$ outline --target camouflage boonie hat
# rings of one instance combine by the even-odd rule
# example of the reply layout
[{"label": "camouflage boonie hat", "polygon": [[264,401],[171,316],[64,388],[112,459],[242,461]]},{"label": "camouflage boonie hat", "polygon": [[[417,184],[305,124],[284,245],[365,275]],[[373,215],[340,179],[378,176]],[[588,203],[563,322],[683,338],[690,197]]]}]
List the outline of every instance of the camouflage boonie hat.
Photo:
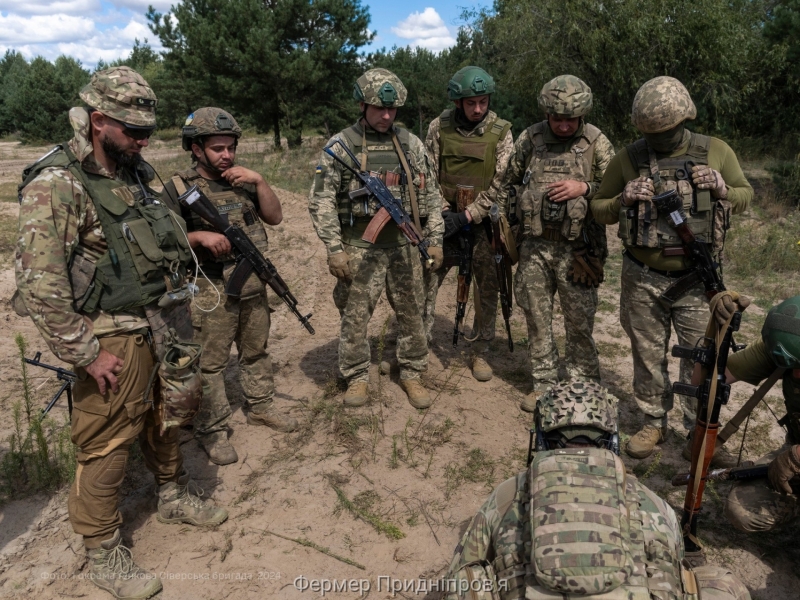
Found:
[{"label": "camouflage boonie hat", "polygon": [[589,113],[593,104],[593,99],[591,89],[584,81],[573,75],[561,75],[548,82],[543,86],[538,99],[539,108],[547,114],[564,116],[569,118],[582,117]]},{"label": "camouflage boonie hat", "polygon": [[686,87],[678,80],[672,77],[662,76],[650,80],[641,86],[637,92],[633,102],[631,120],[634,126],[642,133],[654,134],[669,130],[675,127],[686,120],[692,120],[696,118],[697,113],[695,105]]},{"label": "camouflage boonie hat", "polygon": [[389,70],[382,68],[376,68],[367,71],[354,83],[354,99],[379,107],[394,108],[403,106],[407,97],[407,90],[398,77]]},{"label": "camouflage boonie hat", "polygon": [[537,407],[542,431],[546,433],[563,427],[589,427],[599,429],[612,434],[617,432],[617,398],[597,381],[584,379],[575,379],[558,383],[539,399]]},{"label": "camouflage boonie hat", "polygon": [[237,139],[242,135],[242,130],[231,114],[221,108],[213,107],[203,107],[190,114],[187,118],[182,129],[182,148],[187,151],[191,150],[192,140],[199,137],[215,135],[231,135]]},{"label": "camouflage boonie hat", "polygon": [[80,91],[80,97],[87,105],[112,118],[125,123],[129,128],[150,129],[155,128],[157,97],[147,82],[134,70],[125,66],[121,66],[98,71],[93,74],[89,83]]}]

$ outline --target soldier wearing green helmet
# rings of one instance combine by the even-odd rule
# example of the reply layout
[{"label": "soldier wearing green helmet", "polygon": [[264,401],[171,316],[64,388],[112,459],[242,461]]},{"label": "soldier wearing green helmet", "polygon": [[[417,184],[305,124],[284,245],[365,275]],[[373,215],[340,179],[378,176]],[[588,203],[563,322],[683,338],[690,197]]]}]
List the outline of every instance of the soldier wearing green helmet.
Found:
[{"label": "soldier wearing green helmet", "polygon": [[[527,128],[516,141],[497,200],[520,224],[518,240],[520,260],[514,283],[516,301],[525,314],[528,330],[528,352],[533,383],[531,392],[520,405],[523,410],[533,412],[538,398],[558,381],[558,353],[553,334],[553,300],[558,291],[566,332],[566,370],[569,377],[600,378],[599,362],[593,336],[594,318],[598,301],[597,288],[603,279],[603,262],[607,254],[605,228],[594,221],[589,210],[589,203],[599,186],[605,170],[613,155],[613,147],[599,129],[585,120],[592,107],[592,91],[585,82],[573,75],[561,75],[544,84],[537,103],[547,118]],[[508,190],[513,186],[521,186],[517,206],[508,206]]]},{"label": "soldier wearing green helmet", "polygon": [[[359,180],[325,152],[321,152],[309,198],[309,210],[314,228],[327,249],[329,271],[337,280],[333,294],[334,302],[342,316],[337,365],[348,386],[344,399],[345,406],[356,407],[367,403],[371,352],[366,328],[384,288],[398,321],[397,359],[400,370],[400,382],[413,408],[424,409],[431,405],[431,396],[420,381],[428,362],[428,347],[422,318],[423,302],[423,269],[436,270],[442,263],[442,202],[435,173],[421,140],[409,131],[394,124],[398,109],[406,100],[407,90],[398,77],[388,69],[374,68],[361,75],[354,85],[354,99],[359,102],[361,116],[355,124],[338,133],[329,143],[339,138],[361,161],[355,168],[378,173],[395,197],[401,199],[409,215],[414,215],[415,225],[430,242],[428,251],[435,264],[423,267],[417,251],[411,246],[393,221],[388,221],[373,244],[361,238],[380,207],[376,199],[354,200],[348,194],[359,187]],[[337,145],[344,160],[349,160]]]},{"label": "soldier wearing green helmet", "polygon": [[[479,291],[479,310],[475,311],[472,333],[466,337],[472,341],[472,374],[478,381],[489,381],[493,375],[491,367],[485,360],[489,342],[494,338],[499,293],[493,253],[483,227],[474,227],[482,222],[488,223],[487,216],[497,194],[513,145],[510,123],[498,117],[490,108],[490,99],[495,90],[495,83],[492,77],[479,67],[467,66],[456,72],[448,83],[447,94],[455,106],[446,110],[430,124],[425,143],[434,163],[444,200],[442,216],[445,222],[445,236],[449,238],[472,222],[474,230],[473,271],[476,287]],[[424,315],[427,338],[431,343],[438,290],[450,268],[443,268],[434,273],[426,272],[425,283],[426,298]],[[459,211],[456,202],[456,194],[459,186],[470,187],[473,201]]]},{"label": "soldier wearing green helmet", "polygon": [[726,382],[744,381],[757,386],[777,369],[785,369],[782,379],[782,385],[786,414],[782,420],[788,432],[783,446],[757,460],[756,464],[769,466],[768,480],[758,479],[733,483],[725,507],[725,516],[737,529],[748,532],[767,531],[785,526],[800,515],[800,404],[800,296],[794,296],[770,309],[761,332],[761,339],[729,357],[726,373]]},{"label": "soldier wearing green helmet", "polygon": [[[237,344],[241,383],[248,411],[246,422],[250,425],[267,426],[282,432],[294,431],[297,421],[276,411],[273,406],[275,389],[269,347],[270,314],[265,284],[253,273],[244,285],[240,297],[231,297],[222,292],[235,264],[230,244],[224,235],[183,205],[181,211],[186,221],[189,241],[205,276],[196,280],[199,290],[192,315],[195,340],[204,345],[202,372],[207,382],[199,410],[193,422],[195,438],[214,464],[225,465],[238,461],[236,450],[228,439],[228,426],[232,411],[226,394],[224,376],[233,342]],[[193,185],[198,186],[231,224],[241,227],[266,257],[268,241],[264,224],[277,225],[283,220],[280,201],[263,176],[254,171],[235,164],[237,145],[243,132],[231,113],[216,107],[201,107],[188,116],[182,129],[182,148],[192,154],[192,167],[176,172],[165,185],[165,195],[174,202]]]},{"label": "soldier wearing green helmet", "polygon": [[[667,414],[673,407],[673,394],[669,378],[667,350],[673,326],[680,344],[692,346],[705,334],[708,303],[702,284],[697,284],[671,304],[661,294],[690,272],[692,265],[684,253],[681,241],[665,215],[657,214],[651,200],[654,194],[675,188],[683,199],[689,225],[697,237],[705,240],[713,256],[720,258],[731,214],[744,212],[754,193],[743,173],[733,150],[722,140],[688,131],[684,122],[696,118],[696,108],[685,86],[674,77],[660,76],[643,83],[633,101],[631,120],[643,137],[616,155],[609,164],[601,185],[590,206],[596,219],[603,224],[620,223],[618,232],[624,248],[621,280],[620,321],[631,341],[634,363],[633,389],[636,401],[645,418],[644,427],[629,440],[626,452],[636,458],[646,458],[667,434]],[[684,424],[689,431],[694,427],[696,400],[682,397]],[[682,358],[680,372],[681,382],[690,381],[693,366],[692,360]]]},{"label": "soldier wearing green helmet", "polygon": [[526,470],[498,485],[470,523],[456,548],[445,583],[445,600],[534,600],[592,598],[669,598],[675,600],[750,600],[748,589],[727,569],[711,565],[693,567],[686,562],[681,527],[671,506],[628,472],[619,457],[617,399],[595,380],[576,379],[557,383],[540,398],[536,411],[536,450]]}]

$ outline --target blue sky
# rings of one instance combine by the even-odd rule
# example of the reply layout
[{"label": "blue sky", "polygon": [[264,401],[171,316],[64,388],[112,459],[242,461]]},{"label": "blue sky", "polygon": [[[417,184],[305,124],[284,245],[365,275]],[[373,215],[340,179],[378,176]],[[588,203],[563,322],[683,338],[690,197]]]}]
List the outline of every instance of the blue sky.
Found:
[{"label": "blue sky", "polygon": [[[10,49],[19,51],[28,59],[40,55],[51,60],[62,54],[77,57],[87,68],[93,68],[98,60],[110,61],[128,55],[135,39],[148,39],[154,48],[160,47],[148,29],[144,14],[150,3],[161,12],[167,12],[175,0],[0,0],[0,53]],[[372,17],[370,29],[378,34],[369,49],[390,48],[394,45],[422,47],[437,51],[454,44],[463,7],[489,6],[489,1],[458,0],[446,3],[439,0],[407,0],[403,2],[373,2],[361,0],[369,9]]]}]

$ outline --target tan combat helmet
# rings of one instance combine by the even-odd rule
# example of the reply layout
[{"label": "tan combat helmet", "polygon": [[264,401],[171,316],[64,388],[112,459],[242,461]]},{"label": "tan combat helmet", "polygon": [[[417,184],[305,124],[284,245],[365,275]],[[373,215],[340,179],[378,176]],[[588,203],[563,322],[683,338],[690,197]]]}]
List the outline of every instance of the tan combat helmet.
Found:
[{"label": "tan combat helmet", "polygon": [[588,114],[592,108],[593,102],[591,88],[583,81],[574,75],[561,75],[548,82],[543,86],[538,99],[539,108],[545,113],[569,118],[582,117]]},{"label": "tan combat helmet", "polygon": [[695,105],[686,87],[677,79],[667,76],[660,76],[645,82],[637,92],[633,102],[631,120],[634,126],[643,134],[655,134],[670,130],[686,120],[692,120],[696,118],[697,113]]},{"label": "tan combat helmet", "polygon": [[388,108],[397,108],[403,106],[407,97],[407,90],[398,77],[389,70],[382,68],[376,68],[367,71],[357,80],[354,86],[354,99],[371,105]]},{"label": "tan combat helmet", "polygon": [[199,138],[215,135],[229,135],[234,137],[238,140],[242,134],[242,130],[232,115],[223,109],[215,107],[203,107],[195,111],[188,116],[182,129],[182,148],[190,152],[193,141]]},{"label": "tan combat helmet", "polygon": [[98,71],[93,74],[89,83],[80,92],[81,99],[90,107],[113,119],[123,122],[129,129],[154,129],[156,125],[156,111],[157,98],[151,87],[136,71],[126,66],[120,66]]}]

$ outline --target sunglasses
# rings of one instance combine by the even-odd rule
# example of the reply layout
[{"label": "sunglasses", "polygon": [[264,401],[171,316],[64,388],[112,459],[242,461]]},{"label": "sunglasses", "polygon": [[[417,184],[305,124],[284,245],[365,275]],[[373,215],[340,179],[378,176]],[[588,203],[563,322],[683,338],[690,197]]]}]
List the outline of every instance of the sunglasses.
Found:
[{"label": "sunglasses", "polygon": [[123,126],[123,133],[128,137],[137,141],[141,141],[147,139],[149,139],[154,132],[155,128],[142,129],[129,127],[125,122],[109,117],[108,118]]}]

